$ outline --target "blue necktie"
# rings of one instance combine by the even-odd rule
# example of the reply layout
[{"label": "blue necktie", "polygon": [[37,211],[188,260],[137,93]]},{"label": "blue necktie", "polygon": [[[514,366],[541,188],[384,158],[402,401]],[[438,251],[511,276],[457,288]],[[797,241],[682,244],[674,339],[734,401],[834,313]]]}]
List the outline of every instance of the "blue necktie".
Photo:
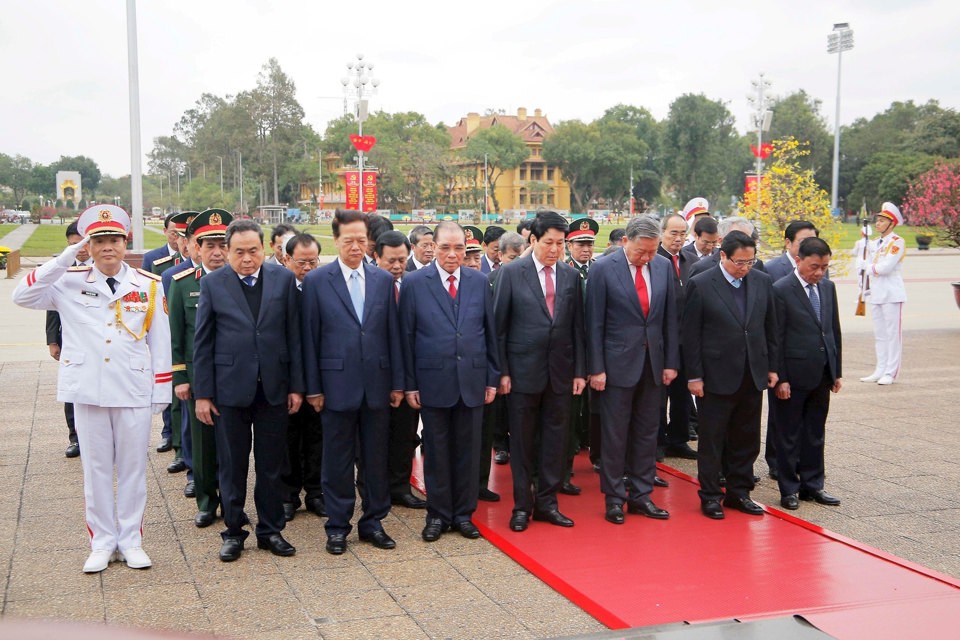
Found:
[{"label": "blue necktie", "polygon": [[249,287],[253,287],[256,281],[255,277],[251,275],[242,278],[243,283]]},{"label": "blue necktie", "polygon": [[364,297],[362,289],[362,285],[360,276],[357,270],[353,270],[350,277],[349,290],[350,296],[356,313],[359,320],[362,322],[363,314]]},{"label": "blue necktie", "polygon": [[821,310],[820,301],[816,286],[812,284],[808,284],[807,287],[809,291],[809,299],[813,308],[816,317],[819,321],[821,318]]},{"label": "blue necktie", "polygon": [[742,283],[742,279],[734,279],[731,284],[734,288],[738,288],[739,289]]}]

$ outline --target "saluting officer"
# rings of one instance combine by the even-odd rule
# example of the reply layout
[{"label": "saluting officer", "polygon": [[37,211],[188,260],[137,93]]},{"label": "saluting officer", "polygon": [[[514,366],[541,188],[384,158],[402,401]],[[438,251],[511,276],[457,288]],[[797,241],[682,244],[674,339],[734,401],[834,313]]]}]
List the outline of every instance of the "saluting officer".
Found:
[{"label": "saluting officer", "polygon": [[192,394],[193,376],[193,351],[197,309],[200,298],[200,280],[206,274],[222,267],[226,258],[225,234],[227,226],[233,219],[231,214],[221,209],[211,209],[195,216],[189,224],[187,235],[193,238],[199,248],[199,267],[173,274],[166,302],[169,311],[174,392],[179,402],[186,402],[192,448],[193,483],[198,509],[194,522],[197,527],[206,527],[212,524],[220,501],[218,492],[215,430],[203,424],[195,416],[195,401]]},{"label": "saluting officer", "polygon": [[[146,499],[146,465],[152,413],[159,413],[170,402],[172,380],[167,312],[163,309],[159,278],[146,271],[129,267],[123,261],[130,218],[120,207],[98,204],[82,212],[77,228],[85,238],[22,279],[13,293],[14,303],[28,308],[58,311],[62,317],[64,338],[58,380],[58,401],[74,403],[76,425],[82,456],[86,518],[92,551],[82,569],[90,574],[104,570],[117,551],[131,568],[150,568],[151,560],[142,549],[142,525]],[[71,267],[79,252],[89,245],[94,266]],[[114,469],[117,477],[117,489],[114,495]]]}]

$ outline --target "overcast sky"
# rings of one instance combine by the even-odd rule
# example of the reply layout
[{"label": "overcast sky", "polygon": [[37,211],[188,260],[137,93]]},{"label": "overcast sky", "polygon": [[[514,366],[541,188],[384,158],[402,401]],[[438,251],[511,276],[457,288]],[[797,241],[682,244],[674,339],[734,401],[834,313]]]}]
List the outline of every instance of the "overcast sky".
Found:
[{"label": "overcast sky", "polygon": [[[154,136],[171,134],[173,125],[204,91],[224,96],[254,87],[260,67],[272,56],[295,82],[308,122],[321,133],[327,121],[343,113],[341,78],[358,52],[374,63],[381,84],[371,109],[423,112],[430,121],[451,124],[471,110],[541,108],[553,123],[569,119],[593,120],[617,102],[646,107],[659,119],[667,115],[670,102],[683,93],[699,93],[725,102],[743,131],[748,127],[750,82],[764,72],[774,94],[785,95],[801,88],[823,101],[822,111],[833,126],[838,57],[826,53],[827,36],[835,22],[849,22],[855,34],[855,49],[843,56],[842,124],[876,114],[894,101],[938,99],[944,107],[960,108],[960,3],[948,0],[912,1],[872,0],[785,2],[649,2],[642,0],[410,1],[202,0],[140,0],[137,4],[143,153],[150,150]],[[0,47],[5,91],[0,100],[1,152],[47,163],[63,155],[88,155],[98,162],[103,172],[116,176],[130,173],[126,22],[125,0],[7,0],[0,18]]]}]

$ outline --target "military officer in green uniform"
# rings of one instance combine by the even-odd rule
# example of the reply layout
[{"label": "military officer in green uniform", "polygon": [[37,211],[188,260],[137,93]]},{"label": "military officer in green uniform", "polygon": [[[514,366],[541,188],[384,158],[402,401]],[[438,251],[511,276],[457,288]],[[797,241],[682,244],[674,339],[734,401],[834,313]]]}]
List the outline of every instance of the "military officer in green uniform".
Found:
[{"label": "military officer in green uniform", "polygon": [[183,262],[185,258],[189,256],[186,245],[186,232],[188,220],[197,215],[197,212],[191,212],[187,211],[171,215],[170,220],[172,227],[177,231],[177,242],[178,250],[175,252],[158,259],[153,260],[150,268],[151,272],[157,275],[161,275],[166,270]]},{"label": "military officer in green uniform", "polygon": [[201,423],[196,416],[194,398],[192,394],[193,374],[193,353],[196,313],[200,295],[200,280],[206,274],[224,265],[226,258],[225,234],[227,225],[232,221],[232,215],[224,210],[211,209],[195,215],[189,225],[189,232],[198,248],[200,266],[175,274],[166,301],[169,310],[173,367],[173,381],[175,396],[188,404],[191,435],[194,486],[198,508],[194,521],[197,527],[205,527],[213,524],[219,502],[217,476],[217,462],[214,429]]}]

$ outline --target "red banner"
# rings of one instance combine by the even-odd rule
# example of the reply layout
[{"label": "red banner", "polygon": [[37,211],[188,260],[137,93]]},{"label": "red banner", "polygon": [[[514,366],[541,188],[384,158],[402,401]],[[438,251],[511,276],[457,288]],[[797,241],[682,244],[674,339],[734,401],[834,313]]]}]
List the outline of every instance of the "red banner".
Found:
[{"label": "red banner", "polygon": [[359,171],[349,171],[344,174],[346,187],[345,200],[346,209],[359,210],[366,212],[372,212],[377,210],[377,174],[373,171],[363,173],[362,198],[361,203],[361,189]]},{"label": "red banner", "polygon": [[359,171],[349,171],[344,174],[345,180],[345,207],[349,210],[359,210],[360,206],[360,198]]},{"label": "red banner", "polygon": [[377,210],[377,174],[373,172],[365,172],[363,176],[362,201],[362,212],[373,212]]}]

